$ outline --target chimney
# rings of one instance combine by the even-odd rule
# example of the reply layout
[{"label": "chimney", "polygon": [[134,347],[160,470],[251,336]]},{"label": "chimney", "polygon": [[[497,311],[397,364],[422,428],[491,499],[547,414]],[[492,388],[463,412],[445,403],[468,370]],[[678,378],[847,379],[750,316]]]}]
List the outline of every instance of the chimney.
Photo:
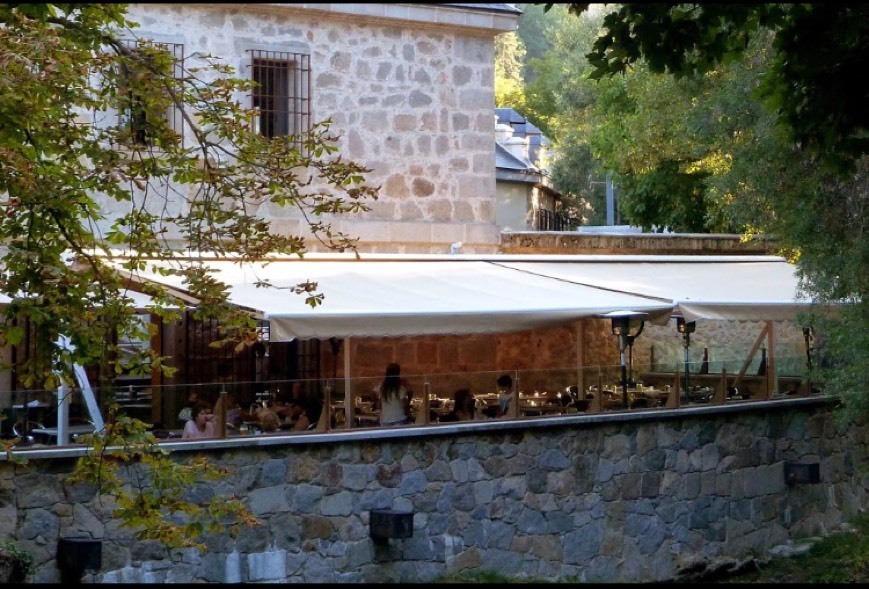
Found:
[{"label": "chimney", "polygon": [[530,164],[528,157],[528,146],[526,138],[512,137],[512,136],[503,143],[504,147],[515,157],[525,162]]},{"label": "chimney", "polygon": [[495,125],[496,140],[498,143],[505,144],[513,135],[513,129],[511,125],[502,123],[497,123],[497,116],[496,118],[496,127]]}]

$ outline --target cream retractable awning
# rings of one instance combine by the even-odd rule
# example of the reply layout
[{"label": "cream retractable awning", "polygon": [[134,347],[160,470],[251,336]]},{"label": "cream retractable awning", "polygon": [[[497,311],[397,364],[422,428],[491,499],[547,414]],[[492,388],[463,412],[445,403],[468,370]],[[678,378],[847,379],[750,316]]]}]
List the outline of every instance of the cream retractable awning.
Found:
[{"label": "cream retractable awning", "polygon": [[[153,299],[149,295],[131,290],[123,293],[130,298],[134,306],[138,310],[144,310],[153,304]],[[13,299],[6,294],[0,293],[0,307],[11,303]]]},{"label": "cream retractable awning", "polygon": [[[270,322],[270,340],[277,341],[314,338],[489,333],[517,331],[561,324],[578,319],[624,309],[649,313],[651,317],[669,317],[673,307],[670,302],[530,274],[498,266],[487,259],[452,256],[396,256],[381,258],[371,255],[360,260],[337,256],[332,259],[310,255],[303,259],[282,259],[242,265],[226,260],[205,262],[218,278],[230,286],[229,298],[232,303],[258,311]],[[315,281],[326,299],[314,309],[305,303],[304,297],[288,290],[300,282]],[[150,273],[138,273],[138,278],[155,281],[183,292],[180,278]],[[267,280],[277,288],[256,287],[259,280]],[[166,264],[148,261],[148,268]]]},{"label": "cream retractable awning", "polygon": [[530,256],[528,260],[497,262],[501,266],[518,270],[534,275],[555,278],[577,284],[606,287],[622,292],[672,300],[676,310],[689,321],[700,319],[745,320],[793,320],[800,311],[807,311],[814,303],[800,295],[799,280],[795,266],[777,256],[624,256],[620,259],[615,256],[590,257],[583,261],[577,261],[577,256]]}]

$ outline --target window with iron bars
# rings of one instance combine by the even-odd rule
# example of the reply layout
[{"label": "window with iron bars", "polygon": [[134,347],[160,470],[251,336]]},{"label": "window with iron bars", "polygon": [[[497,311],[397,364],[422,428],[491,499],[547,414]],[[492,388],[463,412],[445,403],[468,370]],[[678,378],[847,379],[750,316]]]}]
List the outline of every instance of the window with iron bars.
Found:
[{"label": "window with iron bars", "polygon": [[266,137],[294,136],[296,144],[301,147],[301,134],[309,130],[311,125],[310,56],[306,54],[274,51],[248,50],[251,57],[251,78],[257,85],[252,94],[252,106],[260,111],[253,121],[254,130]]},{"label": "window with iron bars", "polygon": [[[121,79],[129,82],[126,88],[119,92],[122,102],[118,110],[118,125],[129,132],[128,143],[134,146],[154,146],[154,135],[152,131],[155,127],[155,122],[148,113],[141,92],[134,89],[133,78],[137,73],[123,63],[120,70]],[[172,74],[172,90],[178,95],[182,94],[181,80],[183,76],[184,44],[153,43],[153,46],[170,53],[173,59]],[[183,147],[184,121],[182,110],[178,104],[174,104],[159,115],[168,127],[180,136]],[[120,42],[125,48],[138,53],[143,44],[136,40],[121,40]],[[142,72],[146,72],[146,66],[143,66]]]}]

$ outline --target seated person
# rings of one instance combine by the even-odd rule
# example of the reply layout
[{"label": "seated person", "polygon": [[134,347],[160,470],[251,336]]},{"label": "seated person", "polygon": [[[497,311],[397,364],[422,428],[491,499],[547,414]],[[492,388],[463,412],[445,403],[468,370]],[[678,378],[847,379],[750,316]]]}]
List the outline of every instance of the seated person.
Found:
[{"label": "seated person", "polygon": [[178,418],[180,422],[185,423],[193,419],[193,410],[200,401],[199,391],[195,390],[191,390],[188,396],[186,405],[179,411]]},{"label": "seated person", "polygon": [[462,388],[454,392],[454,402],[452,411],[440,418],[439,422],[452,422],[472,420],[475,418],[475,398],[468,388]]},{"label": "seated person", "polygon": [[261,408],[257,411],[258,421],[263,432],[273,432],[278,430],[281,424],[281,420],[277,413],[270,407],[265,408]]},{"label": "seated person", "polygon": [[293,430],[298,431],[311,431],[316,429],[319,420],[323,409],[323,402],[316,397],[302,398],[297,406],[296,418],[294,423]]},{"label": "seated person", "polygon": [[513,398],[513,382],[512,377],[508,374],[503,374],[496,381],[499,393],[498,400],[498,407],[496,415],[499,417],[507,415],[510,404]]},{"label": "seated person", "polygon": [[213,416],[209,405],[200,402],[196,406],[192,413],[194,417],[185,424],[182,435],[182,439],[209,438],[215,435],[214,425],[212,420]]},{"label": "seated person", "polygon": [[273,409],[282,420],[288,421],[294,419],[298,412],[297,407],[304,394],[301,381],[293,381],[290,386],[290,391],[282,390],[278,390],[276,394]]}]

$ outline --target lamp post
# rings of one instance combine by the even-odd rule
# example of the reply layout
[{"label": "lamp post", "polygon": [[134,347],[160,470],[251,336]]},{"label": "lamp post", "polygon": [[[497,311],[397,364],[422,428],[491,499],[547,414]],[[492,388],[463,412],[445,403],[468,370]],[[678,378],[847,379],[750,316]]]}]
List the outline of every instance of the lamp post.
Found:
[{"label": "lamp post", "polygon": [[684,400],[686,404],[688,403],[689,383],[689,372],[690,374],[689,358],[690,334],[694,332],[697,324],[693,321],[689,322],[685,321],[684,317],[680,316],[677,319],[677,330],[683,337],[683,338],[685,373],[685,387]]},{"label": "lamp post", "polygon": [[621,381],[623,400],[623,408],[629,408],[627,367],[625,355],[625,351],[630,345],[632,357],[632,347],[634,339],[642,332],[644,325],[644,317],[648,314],[644,313],[631,311],[614,311],[601,316],[611,319],[613,335],[617,336],[620,353],[621,375]]}]

